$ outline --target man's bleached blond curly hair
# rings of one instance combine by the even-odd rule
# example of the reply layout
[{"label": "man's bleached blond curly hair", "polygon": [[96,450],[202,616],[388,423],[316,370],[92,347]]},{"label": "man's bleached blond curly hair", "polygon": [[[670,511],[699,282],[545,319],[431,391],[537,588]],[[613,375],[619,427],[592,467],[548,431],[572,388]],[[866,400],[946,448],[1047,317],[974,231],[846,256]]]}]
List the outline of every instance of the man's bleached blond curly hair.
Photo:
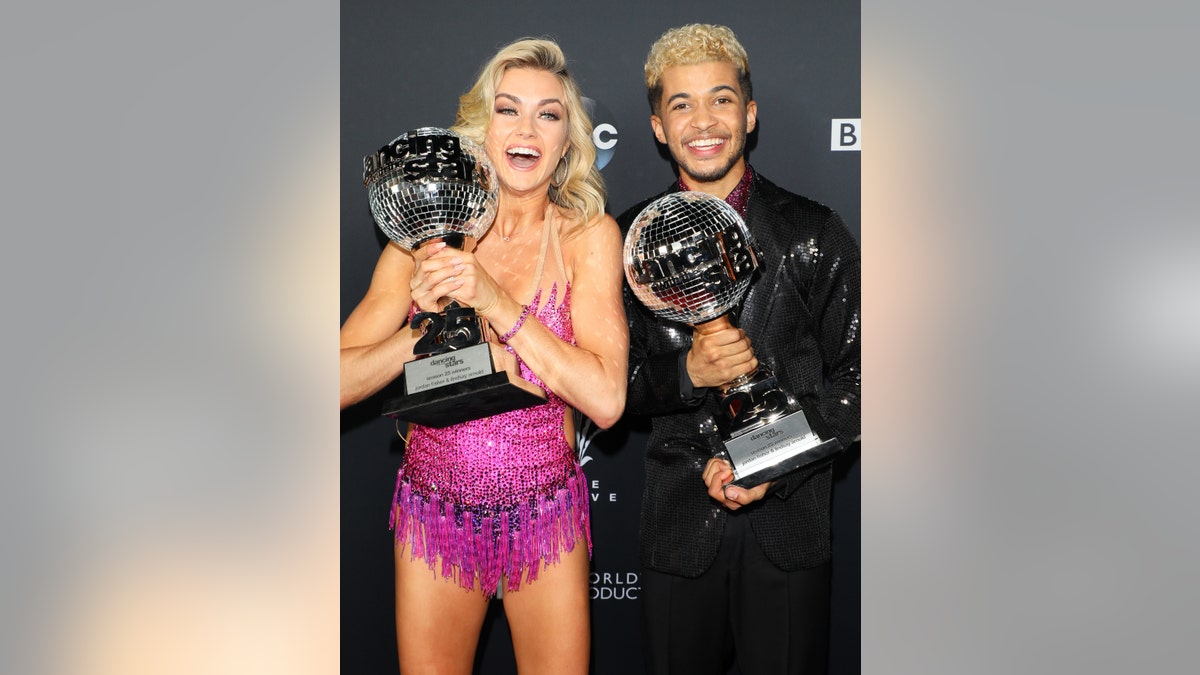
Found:
[{"label": "man's bleached blond curly hair", "polygon": [[684,65],[694,65],[713,61],[730,63],[735,69],[745,103],[753,100],[749,60],[745,50],[731,29],[725,26],[709,24],[691,24],[668,30],[652,45],[644,67],[645,83],[652,113],[659,116],[662,92],[661,77],[664,71],[673,66]]}]

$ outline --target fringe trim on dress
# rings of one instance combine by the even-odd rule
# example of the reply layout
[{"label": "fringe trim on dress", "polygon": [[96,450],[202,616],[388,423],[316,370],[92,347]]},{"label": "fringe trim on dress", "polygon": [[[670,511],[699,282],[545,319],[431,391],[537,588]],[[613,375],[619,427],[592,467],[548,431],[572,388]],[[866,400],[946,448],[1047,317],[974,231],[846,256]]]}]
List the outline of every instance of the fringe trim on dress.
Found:
[{"label": "fringe trim on dress", "polygon": [[398,474],[389,523],[394,533],[395,545],[410,544],[410,560],[424,558],[430,570],[435,570],[440,559],[443,578],[456,578],[462,587],[473,590],[477,583],[488,598],[494,595],[503,579],[507,579],[506,590],[517,591],[524,575],[525,583],[536,581],[540,567],[558,563],[561,551],[571,552],[580,538],[587,542],[589,559],[592,551],[587,480],[582,470],[576,467],[574,475],[563,488],[548,496],[540,496],[520,505],[509,507],[466,507],[443,501],[440,495],[422,495],[413,492],[402,471]]}]

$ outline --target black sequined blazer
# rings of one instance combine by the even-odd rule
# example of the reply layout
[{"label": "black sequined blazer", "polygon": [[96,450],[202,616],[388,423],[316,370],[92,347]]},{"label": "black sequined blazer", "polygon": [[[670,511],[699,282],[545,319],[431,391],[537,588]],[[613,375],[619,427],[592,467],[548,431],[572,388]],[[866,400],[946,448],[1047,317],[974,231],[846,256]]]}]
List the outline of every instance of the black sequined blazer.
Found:
[{"label": "black sequined blazer", "polygon": [[[858,436],[860,425],[860,262],[858,244],[835,211],[806,198],[787,192],[755,173],[745,218],[762,254],[760,269],[732,319],[748,333],[758,358],[803,405],[808,415],[819,414],[846,448]],[[681,378],[681,356],[691,347],[691,327],[656,318],[625,288],[625,303],[630,329],[629,385],[626,414],[651,416],[651,428],[645,460],[646,479],[641,518],[641,556],[643,565],[653,570],[689,577],[701,575],[712,563],[729,513],[708,497],[700,472],[721,444],[715,423],[718,408],[715,388],[698,390],[703,396],[685,396]],[[797,472],[777,481],[764,499],[744,509],[768,559],[787,572],[828,562],[831,544],[829,527],[831,468],[827,463],[823,468]],[[624,233],[652,198],[628,209],[618,220]]]}]

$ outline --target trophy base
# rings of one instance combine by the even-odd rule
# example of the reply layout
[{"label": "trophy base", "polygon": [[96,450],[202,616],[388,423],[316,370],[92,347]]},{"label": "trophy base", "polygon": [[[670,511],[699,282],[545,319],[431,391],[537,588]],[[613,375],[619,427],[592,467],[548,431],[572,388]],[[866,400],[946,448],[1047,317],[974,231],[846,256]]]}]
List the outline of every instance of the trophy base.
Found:
[{"label": "trophy base", "polygon": [[386,401],[381,414],[400,420],[430,427],[443,427],[545,403],[547,399],[543,391],[528,381],[511,376],[506,370],[399,397]]},{"label": "trophy base", "polygon": [[842,449],[841,443],[835,438],[823,441],[811,428],[803,411],[796,411],[767,424],[725,440],[726,453],[734,472],[734,480],[729,484],[744,488],[750,488],[778,478],[795,470],[821,462],[830,458]]}]

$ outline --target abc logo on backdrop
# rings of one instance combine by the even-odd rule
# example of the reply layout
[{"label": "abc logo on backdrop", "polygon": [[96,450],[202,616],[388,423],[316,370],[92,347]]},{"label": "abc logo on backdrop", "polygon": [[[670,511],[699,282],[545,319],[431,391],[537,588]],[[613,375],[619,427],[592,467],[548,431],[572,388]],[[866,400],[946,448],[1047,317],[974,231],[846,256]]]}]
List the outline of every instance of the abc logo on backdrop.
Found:
[{"label": "abc logo on backdrop", "polygon": [[592,140],[596,150],[595,166],[600,171],[612,160],[618,140],[618,133],[613,116],[607,108],[594,99],[583,97],[584,106],[593,124]]}]

